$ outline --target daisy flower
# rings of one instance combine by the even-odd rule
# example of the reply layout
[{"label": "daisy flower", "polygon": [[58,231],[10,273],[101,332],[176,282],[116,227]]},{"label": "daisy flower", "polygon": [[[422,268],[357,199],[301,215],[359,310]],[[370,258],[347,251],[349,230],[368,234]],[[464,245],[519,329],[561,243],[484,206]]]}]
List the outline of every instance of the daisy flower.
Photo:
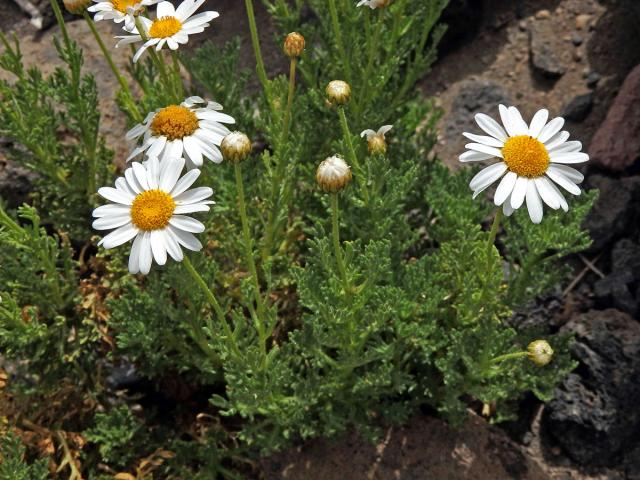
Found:
[{"label": "daisy flower", "polygon": [[175,9],[171,2],[163,1],[157,5],[156,19],[154,21],[140,15],[139,19],[144,30],[142,33],[136,29],[137,34],[115,37],[120,39],[116,46],[142,41],[144,36],[145,43],[139,48],[133,58],[134,64],[146,49],[154,45],[158,51],[166,44],[173,50],[177,50],[180,44],[187,44],[189,35],[203,32],[205,28],[209,26],[209,22],[220,15],[215,11],[206,11],[193,16],[194,13],[206,0],[185,0]]},{"label": "daisy flower", "polygon": [[90,12],[95,12],[94,21],[108,20],[112,20],[116,23],[120,23],[125,22],[124,29],[132,33],[135,29],[135,17],[142,12],[145,7],[152,5],[160,0],[93,0],[96,4],[86,9]]},{"label": "daisy flower", "polygon": [[382,154],[386,153],[387,149],[385,134],[389,132],[392,128],[392,125],[385,125],[380,127],[377,132],[371,129],[367,129],[360,133],[362,138],[366,137],[368,145],[368,150],[370,154]]},{"label": "daisy flower", "polygon": [[143,138],[142,144],[133,150],[127,161],[144,152],[150,157],[158,157],[162,160],[169,157],[186,157],[188,167],[201,166],[205,157],[219,164],[223,159],[219,147],[222,141],[230,132],[222,123],[232,124],[236,122],[232,116],[219,112],[223,108],[220,104],[213,102],[206,102],[201,97],[193,96],[188,98],[179,105],[170,105],[150,113],[142,124],[137,124],[125,135],[128,140]]},{"label": "daisy flower", "polygon": [[195,251],[201,250],[203,244],[192,234],[204,232],[205,228],[202,223],[184,214],[209,211],[212,201],[205,200],[213,194],[211,187],[201,187],[188,190],[201,173],[195,168],[179,178],[185,162],[182,158],[170,158],[161,163],[154,157],[149,159],[146,165],[135,162],[115,182],[115,187],[101,187],[97,193],[112,203],[98,207],[93,212],[94,217],[93,228],[100,230],[113,230],[98,243],[108,250],[133,240],[128,266],[130,272],[148,274],[150,270],[153,258],[159,266],[167,262],[167,254],[180,263],[183,259],[182,247]]},{"label": "daisy flower", "polygon": [[565,119],[557,117],[548,122],[549,111],[543,108],[537,112],[528,126],[523,119],[517,108],[498,105],[503,127],[486,114],[479,113],[475,117],[477,124],[488,136],[464,132],[463,135],[473,141],[465,146],[468,150],[458,157],[461,162],[472,162],[498,159],[499,161],[481,170],[470,182],[474,198],[496,181],[500,180],[494,198],[495,204],[503,207],[505,215],[510,215],[526,201],[527,207],[531,220],[535,223],[540,223],[543,216],[543,202],[553,209],[561,208],[568,212],[568,203],[556,185],[574,195],[580,195],[581,191],[578,185],[585,178],[580,172],[567,165],[587,162],[590,156],[580,151],[583,145],[578,141],[568,141],[570,134],[566,131],[561,131]]},{"label": "daisy flower", "polygon": [[360,0],[356,6],[358,7],[363,6],[367,6],[372,9],[381,8],[387,7],[392,1],[393,0]]}]

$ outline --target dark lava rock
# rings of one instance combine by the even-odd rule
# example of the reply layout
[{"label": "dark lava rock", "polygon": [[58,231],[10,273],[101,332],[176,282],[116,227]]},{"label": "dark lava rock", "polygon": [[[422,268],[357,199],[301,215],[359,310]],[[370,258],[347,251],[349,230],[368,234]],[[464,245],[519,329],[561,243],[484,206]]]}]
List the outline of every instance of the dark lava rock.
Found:
[{"label": "dark lava rock", "polygon": [[31,190],[33,182],[37,179],[37,175],[32,172],[17,165],[12,162],[0,162],[0,197],[5,200],[10,208],[14,208],[28,201],[28,195]]},{"label": "dark lava rock", "polygon": [[586,82],[587,86],[591,88],[595,88],[600,80],[602,76],[598,73],[592,71],[587,74],[586,78]]},{"label": "dark lava rock", "polygon": [[588,93],[576,96],[564,107],[562,116],[566,119],[575,122],[581,122],[586,119],[593,106],[594,95],[592,91]]},{"label": "dark lava rock", "polygon": [[481,24],[479,20],[482,16],[483,11],[482,2],[471,0],[450,0],[441,17],[441,21],[447,25],[447,30],[438,47],[440,56],[458,47],[463,43],[477,34],[480,28]]},{"label": "dark lava rock", "polygon": [[530,56],[532,64],[536,72],[547,78],[556,79],[560,77],[566,73],[566,67],[561,57],[557,53],[558,50],[553,43],[557,36],[557,32],[554,32],[551,26],[548,22],[542,22],[538,21],[533,23],[530,30]]},{"label": "dark lava rock", "polygon": [[640,198],[640,177],[636,176],[620,179],[615,179],[603,175],[595,174],[588,178],[587,187],[599,189],[599,195],[592,210],[586,220],[584,226],[589,230],[593,243],[589,250],[594,251],[600,251],[615,238],[629,233],[629,227],[634,224],[637,217],[638,207],[638,202]]},{"label": "dark lava rock", "polygon": [[590,145],[589,151],[591,162],[599,166],[615,171],[622,171],[631,166],[640,156],[640,64],[626,78],[604,121],[594,136]]},{"label": "dark lava rock", "polygon": [[453,101],[451,113],[445,125],[444,132],[446,138],[450,141],[462,141],[466,142],[459,132],[466,131],[476,132],[480,130],[474,120],[474,115],[480,112],[495,116],[499,115],[497,105],[501,103],[505,104],[509,104],[509,98],[507,93],[502,86],[494,82],[485,80],[470,80],[461,85],[458,95]]},{"label": "dark lava rock", "polygon": [[575,33],[571,36],[571,40],[574,46],[580,46],[583,42],[584,40],[582,36],[576,33]]},{"label": "dark lava rock", "polygon": [[562,330],[574,333],[575,339],[570,351],[580,362],[578,369],[567,377],[561,386],[556,389],[555,397],[545,408],[542,420],[544,429],[560,444],[569,457],[583,465],[610,466],[619,461],[625,451],[634,449],[640,424],[640,324],[627,314],[613,309],[599,311],[593,310],[575,317]]},{"label": "dark lava rock", "polygon": [[640,246],[629,239],[621,239],[614,247],[612,253],[612,261],[611,274],[595,283],[594,292],[599,302],[603,303],[608,306],[612,306],[628,313],[634,316],[638,314],[637,284],[640,277]]}]

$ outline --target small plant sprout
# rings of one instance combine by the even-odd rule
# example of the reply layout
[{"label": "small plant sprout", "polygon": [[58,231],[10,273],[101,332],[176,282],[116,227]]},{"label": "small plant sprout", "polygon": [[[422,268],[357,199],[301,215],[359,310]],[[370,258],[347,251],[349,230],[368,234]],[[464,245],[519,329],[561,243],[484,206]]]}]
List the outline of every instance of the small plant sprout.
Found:
[{"label": "small plant sprout", "polygon": [[156,50],[160,50],[166,44],[172,50],[177,50],[179,46],[188,42],[189,35],[203,32],[205,28],[209,26],[209,22],[220,15],[215,11],[208,11],[192,16],[198,8],[204,4],[205,0],[184,0],[176,9],[169,1],[163,1],[157,5],[156,20],[151,20],[142,16],[137,17],[135,35],[116,36],[119,40],[117,46],[145,41],[143,45],[137,51],[133,58],[135,64],[146,49],[153,46]]},{"label": "small plant sprout", "polygon": [[567,165],[587,162],[589,158],[588,154],[580,152],[582,145],[580,141],[568,141],[569,133],[561,130],[564,124],[564,118],[557,117],[548,122],[549,111],[543,108],[535,114],[529,126],[526,124],[517,108],[498,105],[503,126],[485,114],[480,113],[475,116],[476,121],[481,129],[490,136],[478,135],[466,132],[462,134],[474,142],[465,146],[468,150],[459,156],[460,162],[472,162],[489,160],[497,158],[502,160],[480,171],[470,182],[474,198],[496,181],[501,179],[493,199],[497,206],[503,205],[504,214],[509,216],[526,201],[531,221],[539,224],[543,217],[543,201],[552,209],[562,209],[568,212],[568,205],[564,197],[554,182],[573,195],[580,195],[581,191],[578,185],[584,178],[580,172]]},{"label": "small plant sprout", "polygon": [[284,42],[283,49],[284,53],[290,58],[297,58],[301,56],[305,48],[305,40],[304,36],[297,32],[292,32],[287,35]]},{"label": "small plant sprout", "polygon": [[376,133],[374,130],[368,129],[361,132],[361,137],[366,137],[367,141],[368,148],[368,152],[372,155],[384,155],[387,150],[387,145],[385,135],[387,133],[392,129],[392,125],[385,125],[380,127]]},{"label": "small plant sprout", "polygon": [[142,137],[142,144],[134,149],[126,160],[128,161],[143,153],[151,157],[156,156],[162,159],[170,157],[179,157],[184,155],[188,167],[200,167],[203,163],[203,157],[207,158],[215,163],[220,163],[223,158],[218,147],[224,137],[230,133],[227,127],[222,124],[235,124],[235,118],[221,112],[223,107],[219,104],[214,102],[207,102],[198,96],[191,96],[179,105],[170,105],[149,114],[142,124],[135,125],[126,135],[127,140],[136,140]]},{"label": "small plant sprout", "polygon": [[211,188],[203,187],[187,190],[200,175],[200,170],[194,169],[179,178],[186,161],[181,158],[168,158],[161,162],[155,157],[151,157],[145,165],[135,162],[115,182],[115,187],[101,187],[97,193],[113,203],[98,207],[93,212],[94,218],[93,227],[97,230],[113,230],[98,243],[108,250],[134,239],[129,258],[129,273],[149,273],[153,259],[160,265],[165,265],[168,253],[175,261],[181,262],[183,258],[181,246],[194,251],[200,251],[203,244],[192,234],[204,232],[205,228],[202,223],[183,214],[208,211],[213,201],[207,200],[213,193]]},{"label": "small plant sprout", "polygon": [[321,189],[327,192],[334,193],[339,191],[346,187],[352,178],[351,168],[345,161],[344,159],[337,155],[335,155],[322,161],[318,167],[316,173],[316,180]]},{"label": "small plant sprout", "polygon": [[346,82],[341,80],[332,80],[327,86],[325,91],[326,93],[327,99],[331,105],[337,105],[342,106],[348,103],[351,93],[351,89],[350,85]]},{"label": "small plant sprout", "polygon": [[367,6],[372,9],[383,8],[387,7],[388,6],[392,3],[392,0],[360,0],[357,5],[357,7],[366,6]]},{"label": "small plant sprout", "polygon": [[70,13],[78,15],[82,15],[83,13],[92,2],[92,0],[63,0],[64,7]]},{"label": "small plant sprout", "polygon": [[104,20],[112,20],[118,24],[124,22],[124,29],[129,32],[135,31],[135,17],[142,13],[145,8],[158,2],[158,0],[92,0],[96,3],[87,9],[90,13],[95,13],[93,20],[97,22]]}]

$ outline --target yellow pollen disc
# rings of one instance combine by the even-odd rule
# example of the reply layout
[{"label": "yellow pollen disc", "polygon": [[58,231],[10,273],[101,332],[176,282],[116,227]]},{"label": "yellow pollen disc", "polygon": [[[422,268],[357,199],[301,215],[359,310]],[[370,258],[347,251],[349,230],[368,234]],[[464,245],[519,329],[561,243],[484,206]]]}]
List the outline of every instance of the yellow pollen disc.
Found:
[{"label": "yellow pollen disc", "polygon": [[132,223],[141,230],[145,231],[149,231],[161,229],[167,226],[171,218],[176,206],[172,197],[169,194],[157,189],[142,192],[135,197],[131,209],[131,215]]},{"label": "yellow pollen disc", "polygon": [[193,134],[199,128],[199,123],[195,114],[189,109],[185,107],[176,105],[171,105],[162,109],[156,113],[151,124],[151,131],[156,136],[166,136],[169,141],[180,139]]},{"label": "yellow pollen disc", "polygon": [[549,153],[543,143],[527,135],[520,135],[508,139],[502,149],[503,158],[510,171],[515,173],[519,176],[531,178],[539,177],[545,173],[549,165],[550,161]]},{"label": "yellow pollen disc", "polygon": [[175,17],[171,16],[166,16],[154,20],[149,30],[150,37],[157,38],[167,38],[172,36],[180,31],[182,27],[182,23]]},{"label": "yellow pollen disc", "polygon": [[139,1],[140,0],[111,0],[111,2],[114,8],[120,12],[124,14],[128,13],[127,9],[136,5]]}]

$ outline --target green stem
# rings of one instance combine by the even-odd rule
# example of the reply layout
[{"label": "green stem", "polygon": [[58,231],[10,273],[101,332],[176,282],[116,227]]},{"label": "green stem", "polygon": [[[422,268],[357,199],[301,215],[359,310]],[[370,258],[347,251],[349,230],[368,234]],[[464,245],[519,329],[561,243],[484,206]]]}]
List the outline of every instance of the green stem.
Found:
[{"label": "green stem", "polygon": [[183,263],[187,271],[202,291],[210,304],[213,308],[215,313],[225,332],[228,341],[234,353],[241,358],[241,354],[232,331],[225,317],[225,315],[221,307],[214,294],[200,274],[196,271],[188,257],[184,256]]},{"label": "green stem", "polygon": [[339,230],[339,212],[338,193],[334,191],[331,195],[332,232],[333,245],[335,253],[336,261],[346,295],[350,295],[351,289],[348,280],[340,241]]},{"label": "green stem", "polygon": [[[285,112],[283,123],[282,143],[286,142],[288,137],[290,125],[292,110],[292,106],[295,92],[296,78],[296,71],[297,59],[292,57],[290,64],[288,92],[287,106]],[[280,163],[285,163],[281,161]]]},{"label": "green stem", "polygon": [[335,0],[329,0],[329,8],[333,31],[339,56],[340,56],[346,79],[348,83],[350,83],[351,77],[351,73],[350,66],[347,54],[343,44],[342,35],[339,23]]},{"label": "green stem", "polygon": [[245,5],[248,18],[253,49],[256,60],[256,68],[259,80],[261,84],[270,109],[273,115],[275,113],[273,105],[270,85],[267,76],[261,51],[261,48],[256,23],[254,9],[252,0],[245,0]]},{"label": "green stem", "polygon": [[[383,21],[384,9],[380,9],[373,36],[369,38],[368,60],[364,75],[362,77],[364,83],[360,93],[360,97],[355,109],[356,113],[356,118],[359,118],[363,111],[370,97],[371,89],[369,86],[369,80],[371,76],[371,71],[373,67],[376,49],[376,45],[379,48],[380,43],[377,38],[380,37],[381,29],[383,25]],[[369,17],[367,11],[367,20]]]},{"label": "green stem", "polygon": [[522,352],[514,352],[506,354],[494,358],[489,362],[492,364],[499,363],[503,361],[513,359],[520,358],[528,356],[528,352],[524,351],[520,351]]},{"label": "green stem", "polygon": [[367,187],[367,180],[359,162],[352,140],[352,136],[349,127],[344,107],[340,106],[338,108],[339,117],[344,139],[347,142],[349,161],[356,171],[356,178],[360,186],[364,198],[365,204],[369,204],[369,193]]},{"label": "green stem", "polygon": [[499,207],[494,217],[487,244],[487,258],[488,268],[490,268],[491,251],[492,251],[503,215],[503,210]]},{"label": "green stem", "polygon": [[253,241],[251,237],[246,209],[244,189],[240,162],[236,162],[234,166],[236,183],[238,207],[241,221],[246,263],[252,277],[253,283],[255,300],[257,309],[257,320],[256,325],[260,339],[260,346],[263,354],[263,358],[266,357],[266,334],[264,325],[266,320],[265,315],[265,310],[261,293],[260,284],[256,266],[253,254]]},{"label": "green stem", "polygon": [[184,99],[185,95],[184,85],[182,81],[181,73],[181,69],[178,55],[177,51],[171,49],[171,54],[173,66],[175,77],[176,93],[179,99]]},{"label": "green stem", "polygon": [[[277,164],[274,176],[272,177],[271,198],[272,207],[268,214],[265,238],[261,256],[264,262],[270,256],[276,232],[276,227],[275,223],[279,216],[279,211],[281,207],[281,203],[278,197],[279,188],[284,180],[284,175],[286,166],[286,162],[282,155],[277,155]],[[297,59],[292,58],[290,64],[289,84],[287,105],[283,121],[283,131],[280,146],[286,144],[290,130],[293,101],[295,95]]]},{"label": "green stem", "polygon": [[142,114],[138,110],[137,106],[133,100],[133,96],[128,84],[123,76],[115,64],[112,57],[100,35],[96,27],[94,22],[90,17],[86,11],[84,11],[83,16],[97,42],[102,53],[123,91],[129,112],[135,121],[139,123],[143,120]]},{"label": "green stem", "polygon": [[69,51],[71,43],[62,13],[57,0],[50,0],[51,5],[58,24],[61,30],[64,40],[66,46]]},{"label": "green stem", "polygon": [[[174,102],[179,103],[182,101],[175,92],[175,89],[169,78],[165,63],[158,55],[153,46],[147,49],[156,68],[160,74],[162,83],[165,89],[165,94],[172,98]],[[142,39],[143,43],[147,41],[148,37],[138,16],[136,16],[135,21],[137,30]]]}]

